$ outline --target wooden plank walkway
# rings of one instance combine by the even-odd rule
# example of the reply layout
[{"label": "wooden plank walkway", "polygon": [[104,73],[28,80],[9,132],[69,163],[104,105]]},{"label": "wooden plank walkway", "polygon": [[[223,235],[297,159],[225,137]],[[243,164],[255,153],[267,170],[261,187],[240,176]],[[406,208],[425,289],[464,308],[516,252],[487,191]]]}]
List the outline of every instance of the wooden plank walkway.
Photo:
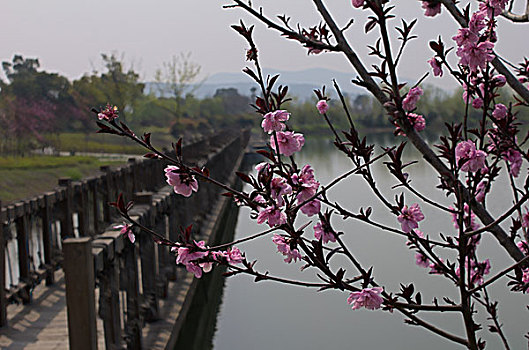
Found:
[{"label": "wooden plank walkway", "polygon": [[[56,274],[56,284],[48,288],[43,284],[36,287],[33,293],[33,302],[29,305],[8,305],[9,326],[5,328],[0,328],[0,349],[5,350],[34,349],[36,350],[69,349],[64,276],[61,269]],[[164,349],[170,337],[175,322],[184,303],[189,288],[193,280],[193,275],[182,269],[178,269],[178,282],[170,282],[167,299],[162,299],[160,305],[160,319],[146,325],[143,329],[143,349]],[[105,349],[102,321],[98,318],[97,326],[98,336],[98,349]]]}]

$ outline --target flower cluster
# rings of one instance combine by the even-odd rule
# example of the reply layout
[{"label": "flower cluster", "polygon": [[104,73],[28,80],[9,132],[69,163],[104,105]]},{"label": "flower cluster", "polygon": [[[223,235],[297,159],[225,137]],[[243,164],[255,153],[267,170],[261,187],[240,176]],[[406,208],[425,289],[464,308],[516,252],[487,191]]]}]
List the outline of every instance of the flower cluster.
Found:
[{"label": "flower cluster", "polygon": [[414,203],[409,208],[406,204],[401,210],[401,214],[396,218],[401,224],[402,231],[406,233],[410,233],[414,229],[418,228],[418,222],[424,220],[424,216],[418,204]]},{"label": "flower cluster", "polygon": [[288,263],[295,262],[302,259],[302,257],[298,249],[291,247],[291,240],[290,242],[284,237],[278,234],[274,234],[272,240],[274,244],[276,244],[278,252],[285,256],[284,262]]},{"label": "flower cluster", "polygon": [[[456,53],[460,58],[460,64],[468,67],[471,72],[476,72],[479,68],[484,70],[487,63],[492,61],[495,57],[492,53],[492,49],[494,48],[494,44],[491,40],[493,37],[493,30],[480,33],[483,29],[489,26],[489,22],[486,20],[486,16],[491,14],[480,6],[480,10],[474,13],[473,14],[469,22],[468,27],[459,29],[457,35],[452,38],[458,44],[458,49]],[[494,16],[488,16],[492,20]]]},{"label": "flower cluster", "polygon": [[97,115],[98,119],[100,120],[104,120],[109,122],[114,120],[114,119],[118,118],[118,107],[107,104],[105,108],[100,111]]},{"label": "flower cluster", "polygon": [[485,163],[486,158],[487,154],[481,150],[477,150],[475,145],[473,141],[469,140],[461,142],[457,145],[455,150],[456,156],[456,160],[457,164],[461,167],[461,171],[466,172],[476,172],[486,168]]},{"label": "flower cluster", "polygon": [[193,273],[195,277],[200,278],[202,274],[211,271],[214,263],[218,263],[225,262],[229,264],[238,264],[242,263],[244,259],[240,251],[237,247],[232,247],[225,251],[210,251],[203,241],[193,241],[194,244],[178,247],[174,247],[170,250],[176,253],[176,263],[184,265],[186,267],[187,271]]},{"label": "flower cluster", "polygon": [[347,300],[348,304],[352,304],[352,309],[354,310],[363,307],[370,310],[379,309],[384,300],[380,295],[384,289],[381,287],[374,287],[372,288],[365,288],[360,291],[351,293]]},{"label": "flower cluster", "polygon": [[420,98],[423,94],[423,92],[422,88],[418,87],[413,87],[415,88],[410,89],[405,98],[403,99],[402,104],[403,109],[407,111],[411,111],[415,109],[416,108],[416,104]]}]

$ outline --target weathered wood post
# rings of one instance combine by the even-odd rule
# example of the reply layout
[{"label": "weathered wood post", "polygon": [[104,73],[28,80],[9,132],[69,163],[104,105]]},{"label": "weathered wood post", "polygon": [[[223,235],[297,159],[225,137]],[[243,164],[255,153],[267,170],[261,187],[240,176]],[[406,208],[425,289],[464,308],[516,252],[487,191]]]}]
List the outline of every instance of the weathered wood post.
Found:
[{"label": "weathered wood post", "polygon": [[[156,282],[156,268],[157,262],[155,258],[155,245],[153,240],[148,234],[141,232],[137,238],[140,249],[141,271],[142,287],[145,303],[142,307],[142,310],[147,321],[153,321],[158,319],[159,309],[158,296]],[[140,192],[135,194],[134,201],[137,205],[146,205],[151,206],[153,196],[152,192]],[[142,223],[148,227],[152,227],[154,220],[154,210],[147,210],[147,215],[142,216],[144,220]]]},{"label": "weathered wood post", "polygon": [[[139,276],[137,258],[137,247],[129,242],[124,242],[123,256],[124,262],[124,271],[121,271],[120,276],[120,287],[126,291],[126,311],[125,334],[125,340],[127,344],[127,349],[132,350],[141,350],[142,328],[142,321],[140,317],[139,288],[138,278]],[[138,234],[138,230],[135,230],[135,234]]]},{"label": "weathered wood post", "polygon": [[44,194],[43,199],[43,206],[40,211],[40,215],[42,220],[42,227],[43,231],[42,238],[43,242],[44,260],[45,264],[47,265],[48,271],[46,278],[46,285],[49,286],[55,283],[55,278],[53,250],[51,224],[52,219],[51,216],[51,203],[53,192]]},{"label": "weathered wood post", "polygon": [[73,238],[64,240],[63,245],[67,311],[68,319],[68,332],[70,349],[83,350],[90,350],[97,349],[97,341],[96,314],[94,288],[95,284],[94,279],[94,261],[92,255],[91,238],[87,237]]},{"label": "weathered wood post", "polygon": [[120,348],[121,340],[121,320],[119,290],[119,257],[123,248],[123,239],[120,232],[111,231],[103,234],[93,241],[93,247],[104,247],[104,257],[103,270],[98,273],[99,288],[100,292],[99,305],[99,315],[103,320],[106,349],[116,349]]},{"label": "weathered wood post", "polygon": [[112,181],[111,172],[109,166],[101,166],[100,171],[104,173],[103,179],[104,183],[100,188],[102,192],[103,208],[103,221],[106,223],[110,223],[110,207],[107,203],[114,201],[111,181]]},{"label": "weathered wood post", "polygon": [[79,191],[78,196],[74,196],[75,200],[75,207],[77,212],[78,218],[78,229],[80,237],[90,236],[89,223],[89,213],[88,209],[89,205],[89,197],[88,186],[86,181],[82,181],[79,185]]},{"label": "weathered wood post", "polygon": [[2,209],[2,204],[0,199],[0,327],[7,326],[7,312],[6,314],[7,302],[5,293],[6,277],[5,254],[6,246],[6,241],[4,235],[5,227],[5,223],[7,220],[6,215],[6,211]]},{"label": "weathered wood post", "polygon": [[18,261],[19,265],[19,281],[27,285],[23,289],[24,293],[22,295],[23,304],[27,304],[31,302],[30,282],[30,269],[29,246],[29,233],[30,229],[29,224],[29,218],[27,214],[27,203],[20,202],[15,204],[15,212],[17,216],[15,220],[17,235]]},{"label": "weathered wood post", "polygon": [[61,238],[64,239],[71,235],[73,238],[73,225],[72,214],[73,210],[72,205],[72,197],[73,193],[72,188],[71,178],[63,177],[58,180],[59,186],[64,187],[65,192],[65,196],[63,201],[61,210],[62,216],[60,222]]}]

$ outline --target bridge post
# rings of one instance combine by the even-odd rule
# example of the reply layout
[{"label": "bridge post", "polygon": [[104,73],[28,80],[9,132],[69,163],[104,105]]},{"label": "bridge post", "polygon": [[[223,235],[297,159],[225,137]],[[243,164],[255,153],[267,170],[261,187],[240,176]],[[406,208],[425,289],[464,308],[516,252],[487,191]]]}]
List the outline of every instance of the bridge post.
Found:
[{"label": "bridge post", "polygon": [[110,223],[110,206],[106,204],[115,200],[112,195],[112,190],[111,183],[112,177],[111,172],[109,166],[101,166],[100,171],[104,173],[104,186],[99,186],[103,193],[102,197],[103,205],[103,220],[105,224]]},{"label": "bridge post", "polygon": [[[141,265],[141,269],[142,289],[145,302],[142,307],[146,321],[155,321],[159,316],[159,308],[157,288],[156,282],[157,278],[156,273],[157,262],[155,252],[156,247],[152,238],[144,232],[141,232],[138,237]],[[148,205],[150,208],[144,216],[143,224],[148,227],[153,227],[154,222],[154,218],[156,214],[152,206],[153,200],[153,196],[152,192],[139,192],[134,195],[134,202],[138,205]]]},{"label": "bridge post", "polygon": [[95,309],[94,276],[94,261],[92,256],[91,237],[82,237],[80,238],[71,238],[64,240],[63,245],[66,297],[69,341],[70,349],[87,350],[97,349],[96,308]]},{"label": "bridge post", "polygon": [[[124,244],[123,254],[124,264],[124,271],[120,271],[120,287],[126,291],[126,320],[124,324],[125,326],[125,338],[127,345],[127,349],[136,350],[141,350],[142,328],[142,321],[140,317],[139,292],[137,253],[136,245],[130,244]],[[138,235],[139,230],[135,230],[134,233]]]},{"label": "bridge post", "polygon": [[30,221],[29,223],[28,208],[28,204],[21,202],[15,204],[15,212],[19,215],[15,220],[17,236],[18,259],[19,267],[19,284],[22,284],[24,293],[22,294],[23,304],[28,304],[31,302],[30,279],[30,270],[29,247]]},{"label": "bridge post", "polygon": [[50,268],[46,277],[46,285],[48,286],[53,285],[55,281],[55,277],[52,240],[51,221],[52,221],[51,214],[51,195],[48,193],[43,196],[44,205],[41,209],[40,213],[42,221],[42,234],[44,257],[44,261],[46,265]]},{"label": "bridge post", "polygon": [[71,178],[64,177],[59,179],[58,182],[59,186],[64,187],[65,191],[65,197],[63,200],[61,211],[62,213],[62,217],[60,221],[61,238],[65,239],[69,235],[74,236],[73,231],[72,208],[72,197],[73,193],[72,188]]},{"label": "bridge post", "polygon": [[6,251],[6,243],[4,235],[5,223],[6,222],[5,211],[2,211],[2,204],[0,199],[0,327],[7,326],[7,313],[6,315],[7,302],[5,293],[6,277],[5,255]]}]

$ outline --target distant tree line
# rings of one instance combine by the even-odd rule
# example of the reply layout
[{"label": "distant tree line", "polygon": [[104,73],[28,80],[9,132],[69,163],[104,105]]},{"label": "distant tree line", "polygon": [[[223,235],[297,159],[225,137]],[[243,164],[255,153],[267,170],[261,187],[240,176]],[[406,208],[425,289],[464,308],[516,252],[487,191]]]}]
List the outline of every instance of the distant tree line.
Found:
[{"label": "distant tree line", "polygon": [[95,115],[89,110],[93,107],[104,107],[108,102],[119,107],[121,120],[137,130],[149,127],[158,127],[169,131],[176,137],[191,133],[202,133],[236,125],[240,126],[249,125],[254,116],[251,112],[249,97],[242,95],[235,89],[219,89],[214,96],[198,100],[187,87],[196,74],[197,66],[189,62],[189,55],[182,55],[163,66],[167,69],[157,74],[157,81],[171,92],[163,94],[144,94],[145,85],[133,67],[125,68],[123,59],[114,54],[102,54],[103,67],[102,72],[94,71],[72,81],[57,73],[51,73],[41,69],[39,60],[35,58],[26,58],[21,55],[15,55],[11,61],[1,62],[6,80],[0,80],[0,154],[21,154],[33,148],[46,146],[46,141],[50,135],[66,132],[81,132],[86,133],[95,131],[93,120]]},{"label": "distant tree line", "polygon": [[[462,97],[462,89],[449,92],[428,85],[424,89],[424,94],[416,106],[424,115],[428,128],[424,131],[434,137],[435,130],[443,130],[445,123],[457,122],[461,120],[461,111],[465,111],[465,102]],[[352,96],[346,95],[345,99],[351,116],[357,126],[364,132],[390,132],[394,130],[388,122],[388,116],[383,107],[370,95],[363,94]],[[306,133],[326,133],[330,132],[325,120],[316,112],[316,106],[317,98],[311,100],[292,102],[288,109],[295,117],[289,122],[294,130],[302,130]],[[328,114],[334,124],[345,131],[349,128],[346,115],[343,109],[340,99],[334,97],[329,103],[330,109]],[[468,116],[469,126],[477,129],[482,118],[482,110],[473,108],[469,105]],[[525,122],[529,122],[529,114],[527,109],[516,109],[518,113],[517,118]],[[508,100],[514,94],[509,90],[505,90],[500,98],[506,105]]]}]

